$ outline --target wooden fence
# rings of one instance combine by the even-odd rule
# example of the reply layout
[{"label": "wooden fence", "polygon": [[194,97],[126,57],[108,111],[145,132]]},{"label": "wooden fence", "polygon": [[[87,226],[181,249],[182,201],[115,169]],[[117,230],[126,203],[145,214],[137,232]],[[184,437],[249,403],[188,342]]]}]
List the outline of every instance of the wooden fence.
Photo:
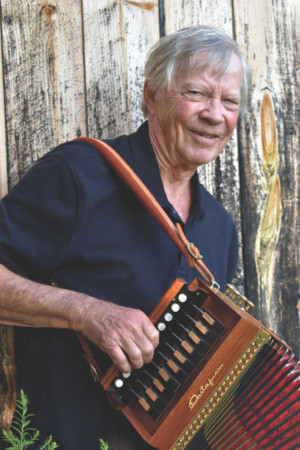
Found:
[{"label": "wooden fence", "polygon": [[[20,178],[37,159],[57,144],[81,135],[104,138],[134,131],[143,120],[140,103],[143,82],[142,71],[147,51],[160,36],[189,25],[208,24],[221,28],[236,39],[251,68],[252,76],[248,113],[240,122],[227,147],[217,161],[199,170],[200,180],[226,207],[235,219],[240,235],[240,263],[235,284],[256,306],[254,314],[300,353],[299,300],[300,169],[300,90],[300,2],[296,0],[158,0],[151,2],[138,0],[0,0],[1,9],[0,96],[0,195],[4,195]],[[0,406],[3,427],[9,422],[14,387],[10,380],[14,370],[11,327],[1,327],[0,344]]]}]

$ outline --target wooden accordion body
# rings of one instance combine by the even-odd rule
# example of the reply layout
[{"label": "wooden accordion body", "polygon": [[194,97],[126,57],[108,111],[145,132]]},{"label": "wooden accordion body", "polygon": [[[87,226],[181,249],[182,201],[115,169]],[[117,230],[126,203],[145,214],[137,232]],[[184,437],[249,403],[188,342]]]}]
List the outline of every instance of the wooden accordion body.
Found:
[{"label": "wooden accordion body", "polygon": [[175,281],[149,316],[160,332],[160,343],[150,364],[129,374],[123,374],[113,365],[102,379],[101,383],[115,407],[119,408],[143,438],[152,446],[162,450],[189,449],[288,449],[299,448],[300,434],[300,368],[290,349],[269,330],[246,312],[251,305],[249,301],[231,287],[222,295],[197,278],[188,286],[181,278]]}]

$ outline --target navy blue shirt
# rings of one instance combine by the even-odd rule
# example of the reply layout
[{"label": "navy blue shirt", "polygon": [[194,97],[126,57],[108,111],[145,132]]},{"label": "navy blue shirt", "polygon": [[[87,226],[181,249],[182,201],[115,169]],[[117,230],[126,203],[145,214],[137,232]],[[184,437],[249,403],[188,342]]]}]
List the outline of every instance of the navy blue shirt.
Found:
[{"label": "navy blue shirt", "polygon": [[[25,277],[44,283],[56,280],[61,286],[99,298],[141,309],[148,315],[177,276],[189,282],[200,274],[188,268],[185,258],[140,202],[107,164],[92,145],[78,141],[63,144],[41,158],[2,202],[0,221],[0,262]],[[29,398],[31,410],[36,414],[34,425],[45,434],[52,434],[64,450],[99,450],[99,438],[107,439],[114,449],[126,448],[126,441],[129,450],[147,448],[127,423],[108,404],[99,386],[92,381],[81,355],[81,350],[74,333],[68,330],[30,329],[26,334],[26,339],[19,351],[19,383]],[[188,239],[197,246],[204,258],[205,263],[223,289],[234,275],[237,261],[237,236],[233,221],[225,210],[199,182],[197,174],[192,178],[193,198],[190,216],[185,226],[166,197],[155,156],[149,138],[147,121],[133,134],[108,141],[135,171],[174,222],[180,222]]]}]

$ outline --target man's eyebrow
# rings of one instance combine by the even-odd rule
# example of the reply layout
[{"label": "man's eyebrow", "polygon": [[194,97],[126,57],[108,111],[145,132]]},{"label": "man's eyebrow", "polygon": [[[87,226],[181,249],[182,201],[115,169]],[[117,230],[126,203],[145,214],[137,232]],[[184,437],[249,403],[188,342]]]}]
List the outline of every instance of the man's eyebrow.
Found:
[{"label": "man's eyebrow", "polygon": [[208,92],[209,90],[205,85],[198,82],[189,82],[184,84],[183,83],[182,89],[185,90],[191,89],[196,90],[206,91]]},{"label": "man's eyebrow", "polygon": [[228,93],[227,95],[225,92],[224,96],[225,98],[239,101],[241,100],[241,98],[240,94],[232,94]]},{"label": "man's eyebrow", "polygon": [[[181,88],[182,91],[186,91],[191,90],[198,91],[198,90],[204,93],[210,93],[210,88],[200,81],[191,81],[183,84]],[[241,100],[241,97],[240,92],[235,91],[237,92],[224,92],[222,96],[224,98],[226,98],[239,101]]]}]

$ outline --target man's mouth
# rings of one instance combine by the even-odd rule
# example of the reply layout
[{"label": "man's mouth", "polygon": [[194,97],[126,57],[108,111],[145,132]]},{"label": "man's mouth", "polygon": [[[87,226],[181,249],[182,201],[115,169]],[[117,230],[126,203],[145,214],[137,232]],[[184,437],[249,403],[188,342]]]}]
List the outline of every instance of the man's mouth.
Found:
[{"label": "man's mouth", "polygon": [[206,133],[197,131],[192,131],[196,134],[202,137],[209,139],[214,139],[218,138],[218,136],[213,134]]},{"label": "man's mouth", "polygon": [[215,138],[218,136],[214,135],[213,135],[205,133],[199,133],[200,135],[206,138]]}]

